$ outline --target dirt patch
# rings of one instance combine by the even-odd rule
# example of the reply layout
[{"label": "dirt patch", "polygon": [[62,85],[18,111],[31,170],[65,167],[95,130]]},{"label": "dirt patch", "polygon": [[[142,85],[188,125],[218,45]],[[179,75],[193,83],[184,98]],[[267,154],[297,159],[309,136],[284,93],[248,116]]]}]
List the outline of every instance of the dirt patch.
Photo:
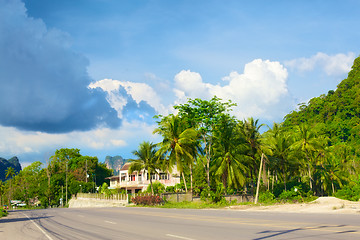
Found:
[{"label": "dirt patch", "polygon": [[335,213],[356,214],[360,214],[360,202],[355,202],[344,200],[339,199],[334,197],[319,197],[318,199],[309,203],[287,204],[279,204],[267,206],[256,206],[246,205],[232,206],[228,208],[232,209],[246,211],[265,211],[286,212],[294,212],[301,213],[299,212],[308,213]]}]

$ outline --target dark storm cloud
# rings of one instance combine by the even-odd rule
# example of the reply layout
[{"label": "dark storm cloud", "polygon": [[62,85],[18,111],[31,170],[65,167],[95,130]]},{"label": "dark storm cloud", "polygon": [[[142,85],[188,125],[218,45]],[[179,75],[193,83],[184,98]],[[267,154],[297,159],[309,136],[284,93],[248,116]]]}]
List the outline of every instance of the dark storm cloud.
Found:
[{"label": "dark storm cloud", "polygon": [[115,110],[110,107],[103,92],[99,90],[91,90],[87,88],[91,80],[87,72],[88,60],[83,56],[71,50],[69,37],[66,33],[53,29],[48,29],[42,21],[28,17],[23,3],[18,0],[0,0],[0,124],[6,126],[13,126],[21,129],[51,132],[67,132],[75,130],[88,130],[99,125],[106,125],[110,127],[119,127],[120,121]]}]

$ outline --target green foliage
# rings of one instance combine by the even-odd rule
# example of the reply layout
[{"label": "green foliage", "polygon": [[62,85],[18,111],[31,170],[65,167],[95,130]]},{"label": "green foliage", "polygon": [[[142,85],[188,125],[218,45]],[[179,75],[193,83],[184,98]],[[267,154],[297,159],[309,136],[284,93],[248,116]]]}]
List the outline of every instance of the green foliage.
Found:
[{"label": "green foliage", "polygon": [[104,182],[99,189],[99,193],[104,194],[105,194],[108,189],[108,184],[105,182]]},{"label": "green foliage", "polygon": [[193,99],[189,99],[187,103],[174,106],[174,108],[179,110],[179,114],[180,118],[184,120],[187,124],[187,129],[194,129],[198,132],[201,145],[199,145],[198,150],[201,154],[205,156],[206,161],[203,165],[206,173],[206,178],[208,186],[210,186],[210,164],[212,160],[212,149],[214,131],[217,124],[222,116],[231,110],[231,107],[236,106],[231,101],[223,102],[215,96],[211,100]]},{"label": "green foliage", "polygon": [[259,202],[262,203],[267,203],[265,204],[273,203],[275,202],[275,198],[274,194],[269,191],[265,191],[267,192],[261,192],[259,195]]},{"label": "green foliage", "polygon": [[8,214],[8,213],[5,209],[1,209],[0,212],[0,218],[3,217],[7,216]]},{"label": "green foliage", "polygon": [[208,201],[216,203],[223,201],[224,201],[225,190],[223,185],[222,183],[218,183],[216,186],[216,188],[213,192],[209,187],[204,188],[201,193],[200,195],[200,199],[203,201]]},{"label": "green foliage", "polygon": [[293,189],[291,190],[285,191],[285,190],[279,195],[279,199],[285,201],[301,201],[301,195]]},{"label": "green foliage", "polygon": [[[22,200],[29,206],[36,204],[40,201],[42,207],[55,206],[59,206],[61,197],[64,203],[66,198],[66,178],[67,180],[67,196],[68,200],[75,194],[79,192],[95,192],[95,186],[104,182],[104,178],[111,175],[111,171],[107,169],[105,165],[98,163],[97,157],[81,156],[78,149],[58,149],[55,153],[49,160],[48,164],[44,169],[41,162],[35,162],[21,170],[17,175],[13,175],[10,168],[9,175],[13,176],[10,185],[10,181],[4,185],[0,183],[1,203],[8,203],[12,199]],[[87,178],[87,174],[93,177]],[[92,183],[92,180],[97,181]]]},{"label": "green foliage", "polygon": [[[241,121],[229,115],[232,105],[231,101],[223,102],[215,96],[211,100],[191,99],[186,103],[173,107],[179,111],[178,115],[161,116],[154,133],[160,134],[163,138],[159,144],[144,142],[134,154],[137,158],[131,161],[130,172],[144,170],[154,174],[160,170],[169,172],[176,166],[183,182],[177,186],[166,188],[168,192],[186,191],[189,184],[194,193],[209,203],[225,204],[223,197],[225,193],[234,193],[244,191],[254,193],[254,186],[259,175],[260,155],[266,155],[261,176],[260,190],[272,189],[271,192],[260,193],[260,202],[270,202],[277,198],[283,201],[307,201],[314,196],[331,195],[346,199],[359,200],[360,184],[350,183],[354,177],[359,175],[360,159],[360,58],[356,58],[347,78],[340,83],[336,90],[312,99],[307,104],[300,104],[299,109],[288,114],[282,124],[276,124],[264,134],[260,134],[261,125],[258,120],[251,118]],[[48,166],[43,169],[36,163],[15,176],[9,167],[7,174],[10,180],[0,185],[1,201],[6,203],[13,197],[27,202],[36,198],[40,199],[43,206],[59,205],[59,199],[64,197],[66,185],[68,189],[68,198],[80,191],[94,191],[95,186],[104,185],[105,179],[113,173],[95,157],[81,156],[79,149],[59,149],[49,160]],[[165,190],[163,186],[157,185],[152,192],[161,192]],[[100,189],[107,194],[112,192],[108,189]],[[91,177],[87,178],[88,173]]]},{"label": "green foliage", "polygon": [[11,167],[12,168],[13,168],[15,174],[18,174],[21,170],[21,166],[17,157],[14,157],[8,160],[5,159],[0,157],[0,179],[1,181],[5,181],[9,178],[7,177],[6,176],[6,170]]},{"label": "green foliage", "polygon": [[[164,185],[161,183],[157,181],[152,184],[153,188],[153,194],[157,194],[164,193],[165,191],[165,185]],[[151,186],[149,185],[146,191],[146,192],[151,193]]]},{"label": "green foliage", "polygon": [[307,122],[312,125],[319,124],[323,124],[324,133],[329,136],[330,144],[333,145],[343,142],[347,142],[350,146],[359,147],[360,143],[359,127],[360,117],[360,68],[359,64],[360,58],[356,58],[352,70],[348,73],[348,78],[343,80],[337,87],[335,91],[330,90],[327,95],[321,95],[310,100],[308,104],[303,104],[298,111],[294,111],[285,117],[284,125],[290,127],[300,124],[302,122]]},{"label": "green foliage", "polygon": [[[310,190],[309,186],[307,183],[299,182],[298,180],[294,180],[286,183],[287,189],[293,189],[297,188],[300,192],[302,194],[309,194],[307,193],[311,191]],[[274,185],[273,195],[274,193],[275,198],[278,198],[283,191],[285,191],[284,187],[285,186],[281,183]]]},{"label": "green foliage", "polygon": [[146,142],[144,141],[139,145],[139,149],[135,151],[133,151],[133,155],[134,155],[138,158],[136,159],[132,159],[128,160],[130,161],[129,173],[132,173],[136,171],[141,172],[139,171],[146,170],[150,180],[150,185],[152,194],[154,194],[153,185],[151,175],[154,174],[158,174],[158,171],[160,167],[159,161],[158,163],[159,158],[157,154],[156,145],[150,142]]},{"label": "green foliage", "polygon": [[187,187],[186,180],[184,176],[184,172],[186,168],[192,169],[193,163],[197,155],[198,140],[198,133],[192,128],[186,128],[186,121],[178,115],[171,115],[162,118],[158,123],[158,128],[155,129],[154,132],[159,134],[163,137],[163,141],[158,144],[160,148],[157,153],[158,156],[164,157],[164,160],[161,165],[163,169],[172,170],[175,165],[177,169],[183,177],[185,191],[187,191]]},{"label": "green foliage", "polygon": [[237,133],[237,122],[234,118],[227,115],[223,114],[220,118],[215,130],[214,135],[213,153],[214,157],[214,162],[212,167],[214,171],[216,176],[220,178],[225,189],[230,187],[239,188],[244,185],[245,181],[245,176],[246,168],[241,161],[244,157],[245,142]]},{"label": "green foliage", "polygon": [[170,193],[175,193],[175,186],[167,186],[165,190],[165,192]]},{"label": "green foliage", "polygon": [[348,185],[339,190],[335,193],[335,197],[346,200],[355,201],[359,201],[360,197],[360,184],[355,184],[351,186],[349,185]]}]

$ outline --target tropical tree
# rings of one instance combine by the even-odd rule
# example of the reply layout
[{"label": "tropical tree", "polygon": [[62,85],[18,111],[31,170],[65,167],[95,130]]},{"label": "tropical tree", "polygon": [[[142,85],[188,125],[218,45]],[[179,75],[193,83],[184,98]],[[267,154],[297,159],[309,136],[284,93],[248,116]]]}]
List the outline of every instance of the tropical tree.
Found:
[{"label": "tropical tree", "polygon": [[[65,173],[65,202],[67,205],[68,201],[68,172],[68,168],[69,162],[72,158],[76,158],[81,156],[80,151],[81,150],[77,149],[61,148],[63,149],[56,150],[55,154],[51,158],[52,160],[49,167],[51,170],[51,174],[58,173],[60,172]],[[49,186],[50,188],[50,183]]]},{"label": "tropical tree", "polygon": [[236,105],[230,101],[222,102],[220,98],[214,96],[211,100],[193,99],[189,99],[187,103],[174,106],[174,108],[179,110],[179,115],[183,118],[185,118],[189,126],[197,130],[201,137],[203,149],[201,152],[205,154],[206,159],[206,163],[204,166],[207,176],[208,187],[210,187],[210,164],[212,160],[212,156],[213,132],[218,121],[222,114],[230,111],[230,108]]},{"label": "tropical tree", "polygon": [[292,149],[291,147],[293,142],[293,138],[288,132],[284,130],[280,124],[274,123],[272,129],[265,133],[263,141],[265,146],[270,150],[270,163],[274,163],[269,166],[277,171],[278,169],[282,172],[283,176],[284,188],[286,192],[286,184],[287,176],[290,165],[290,159],[292,156]]},{"label": "tropical tree", "polygon": [[186,123],[185,119],[181,118],[177,115],[170,115],[163,118],[158,123],[158,127],[153,132],[159,134],[163,137],[163,141],[158,144],[159,148],[158,153],[157,151],[158,156],[164,156],[164,162],[166,166],[162,166],[170,170],[171,170],[174,165],[176,165],[177,169],[180,173],[182,175],[185,187],[185,191],[187,192],[187,186],[184,173],[184,168],[188,167],[190,169],[191,189],[192,192],[192,170],[194,162],[196,158],[197,153],[196,149],[197,145],[198,133],[192,128],[186,128]]},{"label": "tropical tree", "polygon": [[338,184],[339,187],[343,187],[343,183],[347,182],[348,178],[346,173],[343,171],[342,162],[334,158],[334,157],[329,156],[325,158],[325,161],[317,166],[316,167],[320,176],[324,190],[328,192],[331,188],[331,194],[335,194],[335,184]]},{"label": "tropical tree", "polygon": [[159,159],[157,154],[156,145],[150,142],[145,142],[144,140],[139,146],[138,150],[133,151],[132,154],[136,156],[138,158],[136,159],[130,159],[130,163],[129,172],[130,174],[136,171],[141,172],[139,171],[145,170],[147,171],[150,182],[152,195],[154,192],[152,182],[152,175],[154,174],[158,174],[158,170],[160,167],[158,160]]},{"label": "tropical tree", "polygon": [[9,179],[9,187],[10,185],[9,190],[10,188],[9,195],[9,200],[11,200],[12,196],[12,179],[14,175],[15,177],[15,172],[14,168],[10,167],[9,166],[5,172],[5,175],[6,179]]},{"label": "tropical tree", "polygon": [[5,186],[1,180],[0,181],[0,205],[3,205],[3,197],[5,189]]},{"label": "tropical tree", "polygon": [[244,121],[245,122],[239,121],[238,126],[239,131],[241,136],[245,140],[247,145],[247,149],[246,154],[249,156],[246,159],[245,165],[249,168],[250,182],[253,183],[253,180],[256,175],[257,175],[258,171],[257,171],[259,163],[259,159],[262,152],[261,149],[262,145],[261,140],[260,128],[264,125],[263,124],[259,124],[259,120],[257,119],[255,120],[251,117]]},{"label": "tropical tree", "polygon": [[235,119],[224,113],[219,120],[220,120],[216,127],[214,134],[214,141],[213,148],[215,163],[212,167],[214,170],[216,176],[220,178],[226,191],[227,191],[229,187],[233,187],[238,188],[244,184],[245,180],[245,174],[246,168],[241,161],[247,157],[244,153],[244,149],[246,148],[244,139],[240,137],[237,133],[237,123]]},{"label": "tropical tree", "polygon": [[320,134],[315,131],[313,127],[305,123],[296,126],[295,130],[296,134],[296,139],[292,146],[292,148],[300,153],[300,157],[304,156],[306,161],[302,161],[307,167],[310,189],[313,190],[313,178],[312,173],[313,169],[316,164],[316,156],[319,156],[315,152],[320,150],[324,145],[324,138],[321,138]]}]

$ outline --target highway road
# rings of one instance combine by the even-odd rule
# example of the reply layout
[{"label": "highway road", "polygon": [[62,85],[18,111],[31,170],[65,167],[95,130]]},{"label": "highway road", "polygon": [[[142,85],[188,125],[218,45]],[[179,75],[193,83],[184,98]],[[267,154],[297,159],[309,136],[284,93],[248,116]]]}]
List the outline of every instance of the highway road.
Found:
[{"label": "highway road", "polygon": [[47,240],[64,239],[82,239],[86,240],[95,239],[155,239],[178,240],[239,239],[322,239],[360,239],[360,214],[315,214],[295,213],[255,212],[228,210],[207,210],[136,208],[95,208],[91,209],[53,209],[13,211],[8,216],[0,219],[0,240],[35,239]]}]

